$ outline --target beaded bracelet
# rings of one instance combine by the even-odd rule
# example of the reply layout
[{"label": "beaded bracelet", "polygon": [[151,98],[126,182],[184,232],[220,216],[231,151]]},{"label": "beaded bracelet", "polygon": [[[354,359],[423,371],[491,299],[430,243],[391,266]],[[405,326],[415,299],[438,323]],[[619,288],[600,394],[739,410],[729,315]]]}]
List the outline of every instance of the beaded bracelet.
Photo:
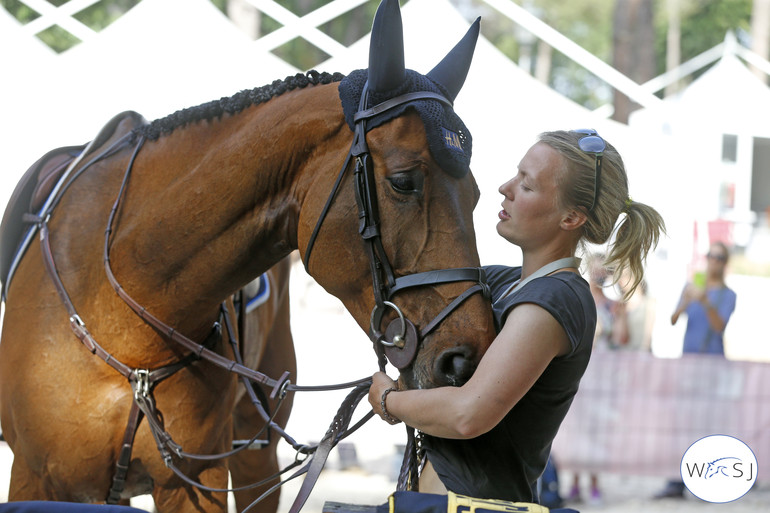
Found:
[{"label": "beaded bracelet", "polygon": [[385,390],[382,395],[381,400],[381,407],[384,419],[390,424],[393,425],[397,424],[401,422],[400,420],[391,416],[388,412],[386,406],[386,401],[387,395],[391,392],[398,390],[392,387]]}]

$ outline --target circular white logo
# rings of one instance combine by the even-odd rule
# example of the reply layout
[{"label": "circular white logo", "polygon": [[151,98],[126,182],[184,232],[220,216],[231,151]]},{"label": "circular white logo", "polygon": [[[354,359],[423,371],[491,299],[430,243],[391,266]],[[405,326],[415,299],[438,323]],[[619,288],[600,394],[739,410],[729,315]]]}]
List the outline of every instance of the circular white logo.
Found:
[{"label": "circular white logo", "polygon": [[700,439],[690,446],[684,454],[681,464],[681,476],[686,487],[697,497],[707,502],[722,503],[733,501],[745,495],[753,486],[757,478],[758,465],[753,451],[742,440],[726,435],[712,435]]}]

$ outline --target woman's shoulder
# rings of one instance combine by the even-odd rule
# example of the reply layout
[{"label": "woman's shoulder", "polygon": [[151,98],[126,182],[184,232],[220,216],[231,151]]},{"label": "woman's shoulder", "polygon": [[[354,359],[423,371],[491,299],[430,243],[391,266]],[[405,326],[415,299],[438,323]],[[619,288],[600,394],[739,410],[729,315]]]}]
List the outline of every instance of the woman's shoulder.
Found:
[{"label": "woman's shoulder", "polygon": [[518,305],[526,303],[537,305],[545,310],[561,325],[568,337],[573,351],[587,341],[592,340],[596,316],[596,307],[587,282],[579,274],[567,271],[564,271],[538,278],[525,285],[519,292],[501,307],[500,318],[502,323],[510,311]]},{"label": "woman's shoulder", "polygon": [[503,265],[487,265],[482,267],[488,281],[495,281],[509,279],[511,279],[514,275],[517,280],[521,273],[521,267],[519,266],[514,267]]},{"label": "woman's shoulder", "polygon": [[514,267],[502,265],[489,265],[483,267],[486,282],[490,289],[491,297],[495,300],[508,289],[511,284],[520,279],[521,275],[521,267]]},{"label": "woman's shoulder", "polygon": [[536,296],[541,297],[545,300],[554,300],[558,302],[562,302],[566,299],[572,298],[579,301],[588,300],[593,301],[587,281],[580,275],[576,273],[568,271],[563,271],[550,275],[541,277],[533,281],[522,289],[520,293],[524,298]]}]

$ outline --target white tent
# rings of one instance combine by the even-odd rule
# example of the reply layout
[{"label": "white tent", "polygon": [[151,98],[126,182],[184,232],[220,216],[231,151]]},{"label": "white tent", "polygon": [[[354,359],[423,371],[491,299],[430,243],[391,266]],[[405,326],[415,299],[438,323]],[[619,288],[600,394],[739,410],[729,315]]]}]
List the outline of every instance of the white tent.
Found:
[{"label": "white tent", "polygon": [[0,9],[0,44],[4,49],[13,48],[15,51],[3,51],[0,55],[0,61],[5,69],[11,66],[17,66],[31,62],[40,62],[44,60],[55,56],[55,52],[44,43],[37,38],[26,37],[23,35],[18,22],[4,9]]},{"label": "white tent", "polygon": [[37,117],[39,111],[36,106],[36,100],[60,78],[50,73],[57,55],[47,46],[38,39],[23,34],[17,21],[4,9],[0,8],[0,46],[4,49],[0,54],[0,66],[4,79],[0,84],[0,115],[3,121],[0,125],[0,208],[4,209],[5,204],[22,172],[21,167],[29,165],[37,158],[30,155],[17,155],[19,149],[23,152],[24,140],[34,137],[36,126],[40,121]]},{"label": "white tent", "polygon": [[650,126],[654,123],[674,135],[685,136],[692,132],[701,133],[717,130],[721,133],[735,133],[746,132],[765,137],[770,136],[770,127],[765,121],[770,115],[770,89],[740,61],[734,53],[725,53],[720,60],[676,96],[664,100],[659,106],[638,111],[631,116],[631,126],[645,125]]},{"label": "white tent", "polygon": [[134,110],[151,120],[184,108],[232,94],[240,90],[259,86],[296,73],[297,69],[268,52],[255,52],[253,43],[207,0],[144,0],[92,39],[56,56],[41,49],[32,38],[18,37],[18,24],[1,8],[0,35],[5,48],[18,47],[19,42],[31,47],[19,52],[3,52],[2,68],[5,77],[14,77],[0,85],[0,108],[5,122],[0,127],[0,138],[5,148],[0,159],[2,182],[0,205],[4,206],[21,174],[45,152],[55,147],[87,143],[113,115],[125,110]]},{"label": "white tent", "polygon": [[[770,128],[765,120],[770,118],[770,88],[757,78],[727,45],[725,54],[710,68],[676,96],[667,99],[657,107],[640,110],[631,116],[630,127],[637,132],[667,134],[676,144],[676,153],[670,155],[676,173],[677,187],[686,197],[690,213],[683,220],[691,230],[693,219],[713,219],[724,217],[736,222],[734,234],[738,245],[745,246],[754,218],[749,205],[751,186],[754,138],[770,138]],[[737,151],[734,160],[723,158],[723,139],[724,135],[737,136]],[[733,191],[735,202],[731,205],[720,196],[728,188]]]},{"label": "white tent", "polygon": [[178,109],[195,105],[245,89],[255,87],[299,71],[269,52],[257,54],[251,50],[251,41],[220,11],[208,0],[144,0],[87,44],[76,46],[61,57],[64,68],[88,69],[89,78],[88,91],[92,101],[109,103],[121,109],[136,109],[150,119],[165,115]]}]

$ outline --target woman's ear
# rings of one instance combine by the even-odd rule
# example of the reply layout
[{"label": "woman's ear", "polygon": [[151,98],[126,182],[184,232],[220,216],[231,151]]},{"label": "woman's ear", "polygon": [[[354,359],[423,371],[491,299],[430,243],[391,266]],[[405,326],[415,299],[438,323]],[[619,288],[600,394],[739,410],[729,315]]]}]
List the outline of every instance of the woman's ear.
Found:
[{"label": "woman's ear", "polygon": [[569,209],[566,213],[562,218],[560,223],[560,227],[564,230],[569,231],[575,230],[581,227],[587,220],[587,214],[580,210],[576,209]]}]

